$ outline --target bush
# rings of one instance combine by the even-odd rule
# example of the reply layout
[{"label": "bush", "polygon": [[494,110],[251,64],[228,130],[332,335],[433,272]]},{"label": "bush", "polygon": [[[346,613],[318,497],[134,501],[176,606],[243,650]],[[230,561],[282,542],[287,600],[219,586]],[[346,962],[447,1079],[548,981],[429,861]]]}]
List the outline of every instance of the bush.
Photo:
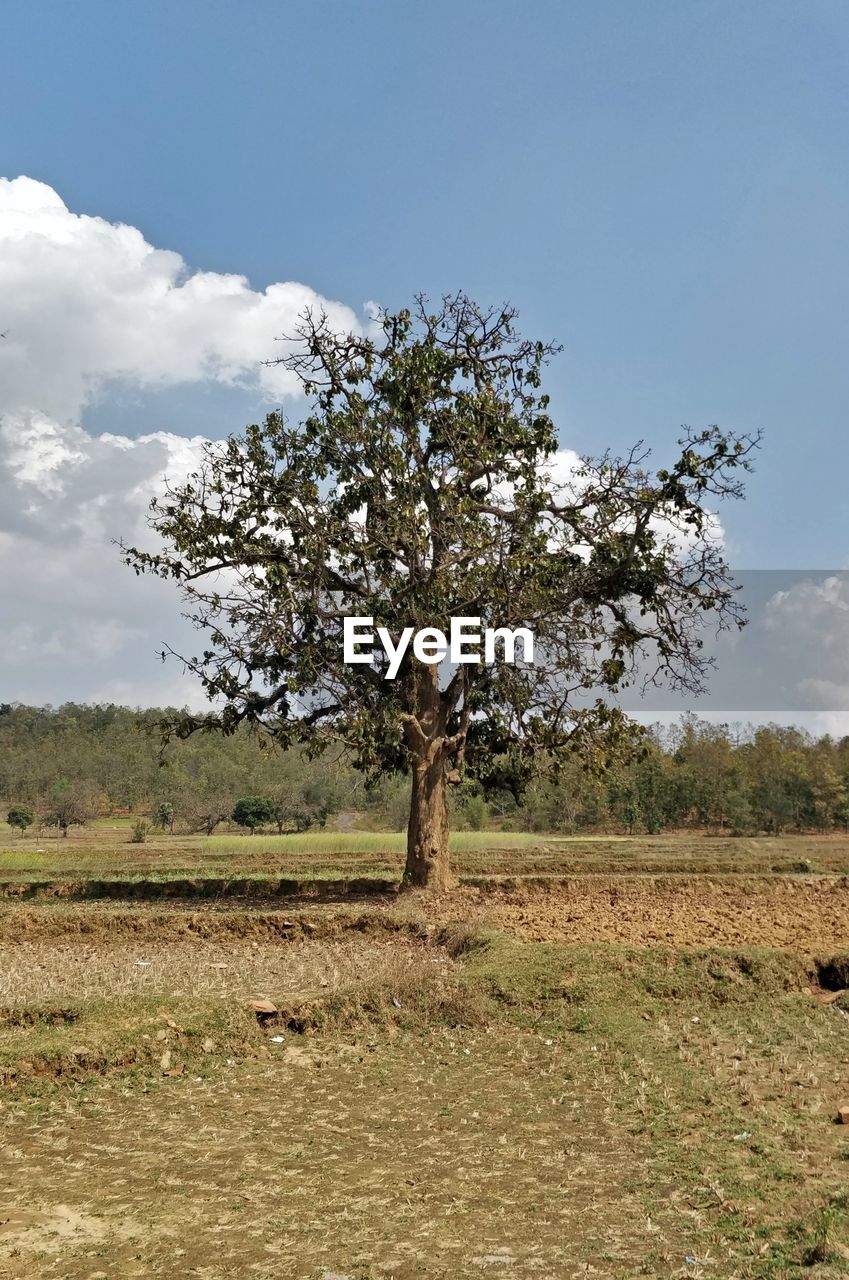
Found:
[{"label": "bush", "polygon": [[167,801],[162,801],[157,806],[154,814],[156,824],[163,830],[168,829],[173,830],[175,814],[173,802]]},{"label": "bush", "polygon": [[479,831],[483,830],[489,818],[489,807],[481,795],[472,795],[466,801],[463,807],[463,812],[465,823],[469,831]]},{"label": "bush", "polygon": [[249,829],[252,833],[259,826],[272,821],[274,817],[274,807],[271,801],[265,797],[249,796],[238,800],[233,808],[231,816],[233,821],[238,825]]},{"label": "bush", "polygon": [[10,826],[18,828],[23,836],[27,827],[31,826],[36,818],[33,811],[29,806],[23,805],[18,805],[10,808],[7,815],[7,821]]},{"label": "bush", "polygon": [[140,818],[133,824],[131,839],[131,843],[145,843],[150,829],[150,825],[146,819]]}]

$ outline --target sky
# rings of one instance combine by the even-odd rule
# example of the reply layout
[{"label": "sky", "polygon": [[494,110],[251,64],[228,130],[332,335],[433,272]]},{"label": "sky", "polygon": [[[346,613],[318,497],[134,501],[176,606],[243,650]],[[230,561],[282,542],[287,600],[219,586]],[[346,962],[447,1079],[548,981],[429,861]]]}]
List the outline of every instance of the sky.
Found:
[{"label": "sky", "polygon": [[[594,452],[647,440],[659,465],[673,452],[682,424],[765,432],[747,500],[720,513],[731,563],[742,570],[817,570],[835,629],[828,650],[841,661],[849,544],[847,483],[849,172],[849,8],[841,2],[551,2],[346,0],[114,4],[112,0],[6,6],[0,57],[0,450],[0,699],[58,703],[69,697],[154,704],[194,697],[179,668],[156,661],[158,648],[187,641],[173,588],[130,575],[110,540],[143,536],[144,508],[166,472],[185,475],[205,438],[221,437],[280,404],[298,411],[280,371],[264,367],[306,303],[325,305],[340,324],[362,325],[371,303],[402,306],[416,293],[464,289],[482,302],[512,301],[526,333],[564,343],[546,376],[563,449]],[[839,661],[827,682],[849,688]],[[807,589],[795,576],[789,598]]]}]

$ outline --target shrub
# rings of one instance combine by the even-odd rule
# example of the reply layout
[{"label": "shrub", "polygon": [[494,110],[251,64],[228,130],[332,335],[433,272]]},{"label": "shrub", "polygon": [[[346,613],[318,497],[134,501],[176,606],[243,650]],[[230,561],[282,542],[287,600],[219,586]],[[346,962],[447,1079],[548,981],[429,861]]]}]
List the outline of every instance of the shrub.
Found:
[{"label": "shrub", "polygon": [[240,826],[248,828],[252,833],[257,827],[273,820],[274,816],[274,807],[271,801],[264,797],[250,796],[242,798],[236,802],[231,814],[232,820]]},{"label": "shrub", "polygon": [[465,824],[470,831],[480,831],[484,829],[489,817],[489,807],[481,795],[472,795],[467,799],[463,808],[463,813],[465,820]]},{"label": "shrub", "polygon": [[145,843],[151,826],[145,818],[140,818],[133,824],[131,839],[131,843]]},{"label": "shrub", "polygon": [[23,836],[27,827],[31,826],[36,818],[33,811],[29,806],[23,805],[17,805],[10,808],[7,815],[7,821],[10,826],[18,828]]},{"label": "shrub", "polygon": [[156,823],[162,830],[169,829],[173,832],[174,820],[175,816],[174,805],[169,801],[163,801],[156,807],[154,818]]}]

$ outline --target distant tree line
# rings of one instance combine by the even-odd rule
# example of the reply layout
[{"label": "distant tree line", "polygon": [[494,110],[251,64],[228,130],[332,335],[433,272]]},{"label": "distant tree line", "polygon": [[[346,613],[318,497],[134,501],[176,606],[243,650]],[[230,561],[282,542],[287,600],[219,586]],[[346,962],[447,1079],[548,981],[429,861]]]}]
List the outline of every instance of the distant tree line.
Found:
[{"label": "distant tree line", "polygon": [[[163,831],[213,832],[224,822],[249,830],[303,831],[343,812],[364,813],[369,824],[402,830],[406,823],[410,782],[394,774],[371,790],[346,758],[330,754],[313,761],[297,749],[276,752],[245,730],[230,735],[199,735],[161,747],[159,727],[163,711],[69,704],[57,708],[0,704],[0,813],[22,832],[41,821],[65,831],[94,817],[120,813],[143,816]],[[519,805],[507,791],[485,799],[471,782],[452,790],[453,824],[476,830],[490,825],[530,831],[655,833],[684,828],[743,834],[849,830],[849,738],[814,737],[797,728],[774,725],[755,727],[715,725],[687,716],[676,726],[650,729],[643,752],[600,773],[587,772],[577,757],[554,778],[542,778],[532,785]]]},{"label": "distant tree line", "polygon": [[[34,820],[66,831],[97,816],[113,814],[145,815],[159,829],[211,833],[221,824],[251,817],[245,826],[267,825],[278,831],[301,830],[323,822],[330,812],[363,808],[363,780],[347,765],[331,756],[314,763],[298,751],[280,752],[268,750],[247,730],[231,736],[203,735],[162,748],[159,729],[163,710],[137,711],[114,705],[94,706],[67,704],[58,708],[0,704],[0,798],[5,803],[1,815],[24,831]],[[241,806],[252,797],[262,801],[262,822]]]}]

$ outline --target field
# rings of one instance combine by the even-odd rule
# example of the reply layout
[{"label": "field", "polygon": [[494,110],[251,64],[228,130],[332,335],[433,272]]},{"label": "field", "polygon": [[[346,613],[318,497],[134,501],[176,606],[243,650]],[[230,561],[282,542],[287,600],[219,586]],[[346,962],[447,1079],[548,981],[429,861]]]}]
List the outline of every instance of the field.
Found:
[{"label": "field", "polygon": [[834,1123],[837,1109],[849,1102],[849,839],[568,838],[462,832],[453,840],[460,887],[442,900],[395,894],[403,837],[359,832],[277,837],[159,837],[135,846],[120,824],[103,824],[65,839],[35,840],[0,831],[0,1069],[3,1130],[0,1277],[34,1277],[303,1277],[312,1280],[444,1280],[465,1276],[780,1278],[849,1276],[849,1128]]}]

